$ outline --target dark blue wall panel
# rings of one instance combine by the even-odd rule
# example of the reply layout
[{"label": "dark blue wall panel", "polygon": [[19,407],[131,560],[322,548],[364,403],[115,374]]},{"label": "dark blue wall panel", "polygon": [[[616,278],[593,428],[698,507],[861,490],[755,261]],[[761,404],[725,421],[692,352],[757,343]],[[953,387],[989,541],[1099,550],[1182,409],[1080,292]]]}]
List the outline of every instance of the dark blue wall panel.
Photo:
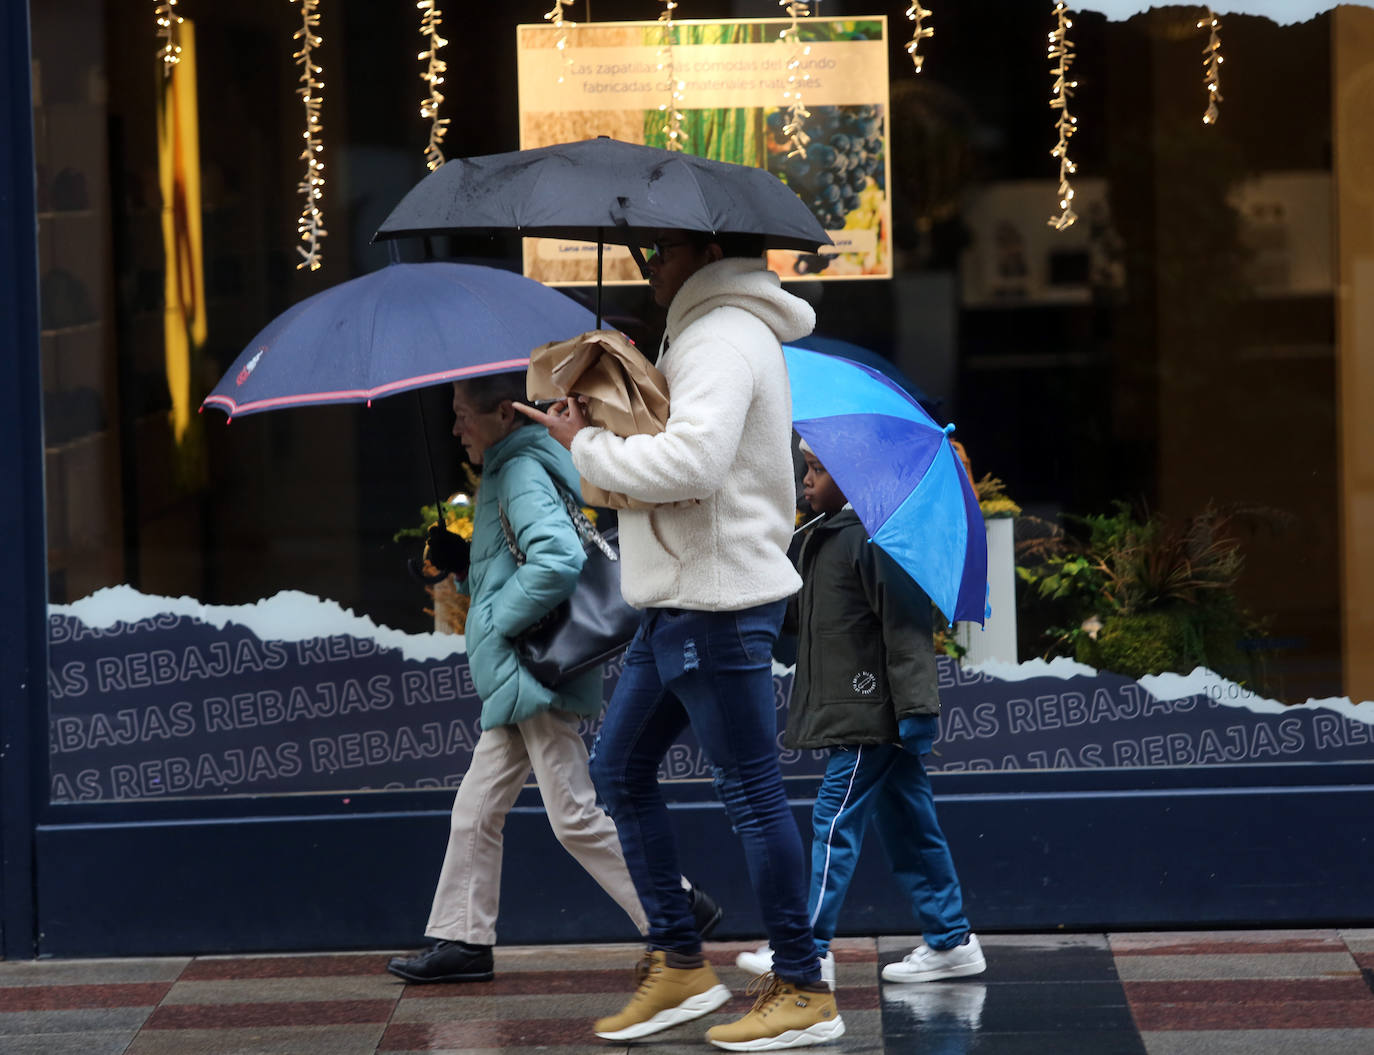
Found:
[{"label": "dark blue wall panel", "polygon": [[36,716],[46,703],[44,617],[46,600],[42,468],[42,433],[38,343],[39,339],[36,210],[28,14],[28,0],[0,0],[0,584],[0,784],[0,948],[6,957],[33,955],[34,931],[31,841],[32,829],[30,760],[44,758],[45,750],[35,743]]},{"label": "dark blue wall panel", "polygon": [[[1374,923],[1374,899],[1368,892],[1374,861],[1368,818],[1374,814],[1374,787],[1323,786],[1138,792],[954,795],[938,799],[975,928],[994,931]],[[327,818],[305,817],[39,829],[37,849],[43,897],[42,952],[56,957],[309,949],[400,949],[419,944],[447,834],[447,811]],[[499,937],[505,943],[635,940],[627,919],[557,845],[538,807],[520,807],[509,818]],[[717,804],[703,803],[674,809],[684,870],[728,908],[719,938],[762,936],[739,845]],[[913,933],[918,928],[889,875],[875,839],[866,850],[841,922],[843,933]],[[796,804],[797,822],[808,831],[809,803]]]}]

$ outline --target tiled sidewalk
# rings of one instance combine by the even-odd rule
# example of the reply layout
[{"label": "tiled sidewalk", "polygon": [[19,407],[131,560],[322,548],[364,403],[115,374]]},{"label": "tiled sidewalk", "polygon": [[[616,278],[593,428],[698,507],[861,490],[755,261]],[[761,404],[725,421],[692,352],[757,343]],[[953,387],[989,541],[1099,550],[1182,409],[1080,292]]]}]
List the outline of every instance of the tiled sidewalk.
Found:
[{"label": "tiled sidewalk", "polygon": [[[1194,933],[983,936],[989,971],[973,979],[904,987],[880,983],[879,967],[910,950],[912,938],[850,939],[837,944],[840,1004],[848,1032],[830,1051],[935,1055],[1366,1055],[1374,1051],[1374,929]],[[0,963],[0,1055],[398,1055],[409,1052],[530,1052],[553,1048],[564,1055],[642,1048],[656,1053],[711,1052],[701,1036],[719,1014],[632,1046],[599,1043],[588,1031],[591,1019],[618,1009],[630,991],[636,947],[604,945],[498,949],[496,982],[461,986],[405,986],[382,971],[388,953]],[[730,965],[741,944],[709,944],[708,953],[737,998],[723,1011],[743,1013],[747,975]]]}]

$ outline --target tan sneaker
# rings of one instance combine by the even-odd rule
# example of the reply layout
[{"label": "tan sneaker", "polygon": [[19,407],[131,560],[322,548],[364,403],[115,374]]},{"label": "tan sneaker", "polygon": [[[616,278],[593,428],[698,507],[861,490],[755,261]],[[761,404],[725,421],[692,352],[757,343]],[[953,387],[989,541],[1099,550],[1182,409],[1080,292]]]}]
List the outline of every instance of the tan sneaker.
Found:
[{"label": "tan sneaker", "polygon": [[748,992],[761,991],[751,1011],[736,1022],[710,1028],[705,1036],[707,1040],[718,1047],[733,1051],[769,1051],[819,1044],[838,1039],[845,1033],[845,1027],[839,1014],[833,992],[814,992],[802,990],[770,973],[760,976],[750,983]]},{"label": "tan sneaker", "polygon": [[614,1041],[631,1040],[650,1035],[702,1016],[717,1009],[730,999],[730,991],[721,983],[709,963],[694,969],[677,969],[666,966],[664,951],[651,949],[636,968],[637,990],[619,1014],[596,1020],[593,1031],[601,1038]]}]

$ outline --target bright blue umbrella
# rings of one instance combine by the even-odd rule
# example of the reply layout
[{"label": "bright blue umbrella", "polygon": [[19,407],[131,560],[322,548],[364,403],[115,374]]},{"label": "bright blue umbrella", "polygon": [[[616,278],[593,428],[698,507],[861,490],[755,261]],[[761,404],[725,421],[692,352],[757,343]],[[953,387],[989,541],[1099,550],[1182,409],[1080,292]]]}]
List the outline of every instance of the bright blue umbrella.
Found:
[{"label": "bright blue umbrella", "polygon": [[920,585],[949,620],[984,623],[987,591],[986,536],[979,505],[962,465],[948,441],[952,425],[942,429],[895,381],[877,370],[850,360],[786,345],[784,349],[791,384],[794,428],[808,443],[855,510],[871,537]]},{"label": "bright blue umbrella", "polygon": [[941,401],[930,396],[905,374],[895,363],[876,352],[850,342],[813,333],[796,341],[793,346],[848,359],[872,368],[896,382],[899,387],[913,396],[924,409],[931,412]]},{"label": "bright blue umbrella", "polygon": [[329,288],[302,301],[275,318],[251,341],[203,403],[237,416],[285,407],[359,402],[464,378],[525,369],[533,348],[595,329],[595,315],[564,294],[513,272],[476,265],[434,261],[395,264]]}]

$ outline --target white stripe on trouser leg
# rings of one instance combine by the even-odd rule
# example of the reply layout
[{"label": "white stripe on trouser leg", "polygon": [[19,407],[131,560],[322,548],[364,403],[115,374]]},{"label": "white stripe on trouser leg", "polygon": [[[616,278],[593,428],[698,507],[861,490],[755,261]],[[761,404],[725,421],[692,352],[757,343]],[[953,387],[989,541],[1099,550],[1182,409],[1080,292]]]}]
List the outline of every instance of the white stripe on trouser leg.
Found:
[{"label": "white stripe on trouser leg", "polygon": [[825,862],[818,890],[817,903],[809,923],[813,928],[819,915],[825,892],[833,847],[832,843],[833,835],[840,817],[849,801],[861,762],[862,750],[861,745],[856,751],[853,770],[843,798],[833,817],[825,840]]}]

